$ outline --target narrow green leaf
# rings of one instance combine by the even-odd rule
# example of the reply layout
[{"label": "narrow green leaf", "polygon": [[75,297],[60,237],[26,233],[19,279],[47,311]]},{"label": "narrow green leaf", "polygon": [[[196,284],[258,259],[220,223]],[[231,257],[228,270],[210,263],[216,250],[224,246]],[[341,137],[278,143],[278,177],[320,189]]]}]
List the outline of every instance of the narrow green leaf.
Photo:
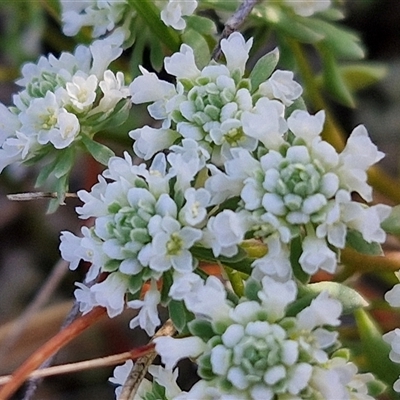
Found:
[{"label": "narrow green leaf", "polygon": [[170,50],[174,52],[179,50],[180,41],[177,33],[172,29],[168,27],[164,24],[160,18],[160,11],[152,0],[128,0],[129,5],[134,9],[135,9],[140,16],[145,22],[153,34],[157,36],[159,40],[167,46]]},{"label": "narrow green leaf", "polygon": [[343,79],[338,66],[337,61],[334,56],[330,49],[330,47],[325,44],[319,44],[318,47],[323,63],[323,80],[324,88],[340,103],[348,107],[355,108],[355,102],[352,95]]},{"label": "narrow green leaf", "polygon": [[387,68],[380,64],[366,63],[361,64],[353,64],[349,65],[341,66],[339,68],[340,73],[347,87],[352,91],[357,91],[363,89],[376,83],[385,77],[387,72]]},{"label": "narrow green leaf", "polygon": [[35,183],[35,187],[39,187],[43,185],[47,180],[49,176],[50,176],[54,169],[56,164],[56,160],[52,160],[50,163],[41,168],[40,172],[37,178]]},{"label": "narrow green leaf", "polygon": [[330,23],[317,18],[309,18],[297,17],[303,19],[309,28],[319,33],[324,36],[323,42],[329,50],[332,55],[338,58],[351,59],[360,59],[364,57],[365,53],[363,48],[360,43],[360,39],[356,34],[342,26],[338,27]]},{"label": "narrow green leaf", "polygon": [[381,227],[388,233],[398,236],[400,236],[400,205],[396,205],[398,206],[393,207],[389,217],[382,222]]},{"label": "narrow green leaf", "polygon": [[317,295],[323,291],[327,291],[331,297],[336,299],[340,301],[343,307],[343,314],[348,314],[360,308],[367,307],[368,303],[357,291],[346,285],[340,283],[334,282],[325,281],[321,282],[308,284],[305,288],[305,293],[313,294]]},{"label": "narrow green leaf", "polygon": [[211,322],[204,320],[196,319],[192,321],[188,324],[188,326],[189,330],[192,335],[200,337],[202,340],[206,342],[214,336],[215,336],[215,332],[213,331]]},{"label": "narrow green leaf", "polygon": [[393,384],[397,379],[400,374],[400,365],[393,362],[389,359],[390,345],[382,339],[382,333],[373,319],[364,309],[358,309],[355,314],[363,350],[363,355],[366,359],[368,364],[368,370],[375,374],[380,379],[387,384],[391,388]]},{"label": "narrow green leaf", "polygon": [[185,307],[182,301],[172,300],[171,300],[168,305],[169,315],[176,329],[180,332],[185,328],[186,324],[186,316]]},{"label": "narrow green leaf", "polygon": [[75,150],[72,146],[62,150],[60,150],[60,154],[57,158],[57,162],[53,171],[54,174],[56,178],[60,178],[70,172],[74,164],[75,160]]},{"label": "narrow green leaf", "polygon": [[270,77],[276,66],[279,60],[279,52],[278,48],[276,48],[259,59],[252,70],[249,77],[253,94],[258,88],[260,84],[264,82]]},{"label": "narrow green leaf", "polygon": [[312,18],[296,18],[291,12],[287,14],[284,10],[274,6],[264,6],[263,9],[258,9],[259,11],[258,15],[262,17],[266,20],[268,24],[273,26],[281,33],[296,39],[303,43],[309,43],[311,44],[316,43],[324,39],[325,35],[317,30],[310,28],[308,21]]},{"label": "narrow green leaf", "polygon": [[295,237],[292,241],[290,245],[290,261],[294,275],[299,281],[303,283],[307,283],[310,279],[310,277],[302,268],[299,262],[299,259],[302,253],[302,242],[300,237]]},{"label": "narrow green leaf", "polygon": [[196,15],[192,15],[186,18],[187,29],[189,28],[195,31],[204,36],[205,35],[213,35],[218,32],[215,23],[211,19]]},{"label": "narrow green leaf", "polygon": [[97,142],[94,141],[85,135],[80,136],[84,145],[89,152],[93,157],[95,160],[104,165],[107,166],[108,162],[108,161],[111,157],[115,155],[113,151],[106,146]]},{"label": "narrow green leaf", "polygon": [[373,255],[375,256],[380,255],[384,255],[380,244],[375,242],[369,243],[363,238],[361,233],[353,230],[349,230],[346,237],[346,245],[351,247],[355,250],[362,254]]}]

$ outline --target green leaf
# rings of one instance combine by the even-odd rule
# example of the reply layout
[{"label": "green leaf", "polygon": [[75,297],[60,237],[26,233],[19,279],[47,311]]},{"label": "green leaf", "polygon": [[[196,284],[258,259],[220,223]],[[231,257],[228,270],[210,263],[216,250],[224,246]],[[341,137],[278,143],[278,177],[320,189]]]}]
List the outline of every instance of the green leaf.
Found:
[{"label": "green leaf", "polygon": [[332,24],[317,18],[311,18],[297,17],[305,20],[304,21],[308,27],[324,36],[323,42],[334,57],[348,59],[360,59],[364,57],[365,53],[363,48],[360,43],[360,38],[354,33],[342,26],[338,27]]},{"label": "green leaf", "polygon": [[37,187],[41,186],[45,183],[56,167],[57,159],[53,159],[53,160],[42,168],[41,169],[35,183],[35,187]]},{"label": "green leaf", "polygon": [[299,281],[303,283],[307,283],[309,281],[310,277],[302,268],[299,262],[299,259],[302,253],[302,242],[300,237],[295,237],[292,241],[290,245],[290,261],[294,275]]},{"label": "green leaf", "polygon": [[189,323],[188,326],[189,330],[192,335],[200,337],[203,341],[207,342],[210,339],[216,335],[214,331],[213,330],[211,322],[205,320],[195,319]]},{"label": "green leaf", "polygon": [[115,155],[113,151],[106,146],[97,142],[94,141],[85,135],[81,135],[82,142],[91,155],[92,155],[95,160],[104,165],[107,166],[108,162],[111,157]]},{"label": "green leaf", "polygon": [[297,18],[290,12],[288,14],[280,8],[272,6],[264,6],[262,11],[261,8],[259,15],[263,17],[266,21],[277,29],[281,33],[294,38],[304,43],[316,43],[324,39],[325,35],[317,30],[309,28],[308,21],[312,18]]},{"label": "green leaf", "polygon": [[217,33],[217,29],[214,22],[211,19],[196,15],[192,15],[186,18],[186,23],[187,29],[189,28],[195,31],[204,36],[207,35],[213,35]]},{"label": "green leaf", "polygon": [[387,233],[392,234],[398,236],[400,236],[400,205],[396,205],[398,206],[393,207],[390,214],[388,218],[384,220],[381,224],[382,229],[384,229]]},{"label": "green leaf", "polygon": [[61,150],[60,149],[60,154],[57,158],[56,164],[54,169],[53,172],[56,178],[60,178],[70,172],[74,164],[75,160],[75,151],[74,147],[68,147],[68,148]]},{"label": "green leaf", "polygon": [[353,248],[353,249],[362,254],[378,256],[376,255],[384,255],[380,244],[375,242],[369,243],[363,238],[361,233],[353,230],[348,230],[346,238],[346,245]]},{"label": "green leaf", "polygon": [[[387,384],[391,388],[393,384],[397,379],[400,374],[400,365],[393,362],[389,359],[390,345],[382,339],[382,333],[373,319],[365,310],[360,309],[355,312],[355,315],[362,346],[363,354],[367,361],[368,365],[368,370],[375,374],[380,379]],[[395,395],[393,391],[391,395]],[[397,397],[389,397],[393,399]]]},{"label": "green leaf", "polygon": [[367,63],[361,64],[353,64],[339,67],[339,71],[341,75],[343,80],[348,88],[352,91],[357,91],[365,88],[376,83],[385,77],[387,73],[387,68],[381,64]]},{"label": "green leaf", "polygon": [[258,293],[261,289],[262,287],[259,281],[256,280],[252,278],[250,278],[246,281],[245,286],[245,288],[244,293],[246,298],[250,300],[257,301],[259,301]]},{"label": "green leaf", "polygon": [[360,308],[367,307],[368,303],[358,292],[350,287],[340,283],[335,282],[323,281],[324,282],[312,283],[305,286],[304,292],[308,294],[315,294],[316,296],[323,291],[327,291],[331,297],[336,299],[340,301],[343,307],[343,314],[347,314],[351,313]]},{"label": "green leaf", "polygon": [[207,42],[203,36],[194,29],[186,29],[183,34],[182,37],[183,42],[189,45],[193,49],[195,58],[196,65],[201,69],[210,63],[211,53]]},{"label": "green leaf", "polygon": [[176,329],[180,332],[185,328],[186,324],[186,310],[183,301],[171,300],[168,305],[169,315]]},{"label": "green leaf", "polygon": [[135,9],[140,16],[145,22],[145,23],[150,29],[152,34],[156,36],[160,41],[162,43],[168,47],[172,52],[178,51],[180,43],[179,37],[177,33],[171,28],[167,27],[161,20],[159,15],[160,11],[159,10],[152,0],[128,0],[128,4],[134,9]]},{"label": "green leaf", "polygon": [[333,54],[330,50],[329,46],[320,44],[318,47],[322,58],[323,64],[323,84],[325,89],[340,103],[348,107],[355,108],[355,102],[352,95],[343,78],[341,74],[336,60]]},{"label": "green leaf", "polygon": [[254,93],[258,88],[260,84],[264,82],[270,77],[276,66],[279,60],[279,52],[278,48],[276,48],[259,59],[252,70],[250,74],[249,78],[251,82],[252,92]]}]

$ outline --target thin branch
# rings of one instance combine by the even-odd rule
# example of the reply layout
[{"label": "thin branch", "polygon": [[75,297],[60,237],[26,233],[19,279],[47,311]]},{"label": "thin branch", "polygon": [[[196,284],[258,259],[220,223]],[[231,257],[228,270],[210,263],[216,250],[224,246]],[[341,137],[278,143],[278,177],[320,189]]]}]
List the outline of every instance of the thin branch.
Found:
[{"label": "thin branch", "polygon": [[[51,198],[56,199],[58,198],[58,194],[55,192],[27,192],[25,193],[8,194],[7,196],[8,200],[15,201],[26,201]],[[78,197],[76,193],[66,193],[64,194],[65,198],[76,198]]]},{"label": "thin branch", "polygon": [[0,399],[7,399],[13,395],[25,381],[30,374],[42,364],[46,360],[54,354],[61,348],[75,338],[86,329],[91,326],[106,314],[106,309],[102,307],[96,307],[90,312],[77,319],[65,329],[54,336],[41,347],[32,354],[14,373],[11,381],[4,385],[0,390]]},{"label": "thin branch", "polygon": [[0,348],[0,360],[6,356],[18,340],[31,319],[35,317],[35,315],[43,306],[48,300],[63,278],[68,270],[68,262],[60,259],[54,267],[46,281],[34,299],[17,320],[13,328],[2,342]]},{"label": "thin branch", "polygon": [[[29,378],[37,379],[52,376],[76,372],[97,368],[112,366],[120,364],[130,359],[134,360],[144,356],[153,350],[155,344],[149,344],[129,351],[109,356],[83,361],[55,366],[43,369],[36,370],[29,375]],[[12,375],[0,376],[0,385],[4,385],[12,379]]]},{"label": "thin branch", "polygon": [[[123,385],[121,393],[118,400],[132,400],[134,399],[140,384],[144,378],[147,372],[148,368],[152,363],[157,354],[154,350],[139,358],[138,358],[131,371],[124,385]],[[174,335],[176,331],[173,325],[171,320],[167,320],[165,324],[160,328],[152,338],[152,340],[157,337],[164,336],[170,336]]]},{"label": "thin branch", "polygon": [[244,0],[240,5],[232,16],[228,20],[225,24],[224,29],[222,33],[218,44],[214,50],[212,54],[212,59],[217,60],[221,57],[221,43],[222,39],[227,38],[241,26],[256,4],[260,0]]}]

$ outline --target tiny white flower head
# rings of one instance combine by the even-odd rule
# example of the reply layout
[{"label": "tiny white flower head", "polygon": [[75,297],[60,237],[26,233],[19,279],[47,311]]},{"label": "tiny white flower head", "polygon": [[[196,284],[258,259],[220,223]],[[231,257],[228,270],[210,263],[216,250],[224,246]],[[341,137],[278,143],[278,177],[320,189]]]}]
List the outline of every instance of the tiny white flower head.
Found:
[{"label": "tiny white flower head", "polygon": [[243,75],[245,71],[245,66],[247,61],[249,57],[249,52],[252,46],[253,42],[252,38],[246,42],[243,36],[238,32],[234,32],[227,38],[221,39],[221,49],[225,56],[227,64],[228,69],[232,72],[239,70],[240,74]]},{"label": "tiny white flower head", "polygon": [[265,97],[261,97],[257,102],[253,110],[243,112],[242,117],[243,129],[245,134],[258,140],[268,149],[278,149],[284,142],[283,135],[287,130],[286,122],[283,117],[285,107],[283,104],[275,100],[271,100]]},{"label": "tiny white flower head", "polygon": [[323,126],[325,119],[325,112],[322,110],[313,116],[306,111],[300,110],[295,110],[289,117],[287,121],[289,129],[296,135],[296,137],[302,138],[308,142],[311,142],[314,138],[319,136],[322,132]]},{"label": "tiny white flower head", "polygon": [[106,308],[109,317],[112,318],[122,313],[125,305],[125,294],[127,291],[128,285],[128,281],[127,276],[120,273],[111,273],[104,281],[95,284],[90,288],[90,292],[93,294],[97,304],[98,305]]},{"label": "tiny white flower head", "polygon": [[133,300],[128,302],[127,305],[130,308],[135,309],[139,309],[138,315],[131,320],[129,325],[132,330],[137,326],[139,326],[146,331],[149,336],[153,336],[155,332],[156,327],[160,325],[161,322],[159,318],[158,313],[157,306],[159,305],[161,296],[157,288],[156,284],[154,280],[152,280],[151,285],[149,289],[144,296],[144,300]]},{"label": "tiny white flower head", "polygon": [[135,154],[144,159],[148,160],[154,156],[158,152],[169,147],[171,145],[172,145],[179,135],[174,131],[170,129],[157,128],[153,128],[146,125],[144,127],[133,130],[128,133],[130,137],[135,140],[133,147]]},{"label": "tiny white flower head", "polygon": [[200,338],[196,337],[189,337],[180,339],[176,339],[168,336],[162,336],[154,339],[155,347],[156,351],[161,357],[162,361],[167,369],[173,369],[179,360],[184,358],[191,357],[196,357],[200,355],[203,351],[205,347],[204,342]]},{"label": "tiny white flower head", "polygon": [[189,46],[185,44],[182,44],[179,52],[175,53],[171,57],[166,57],[164,63],[166,71],[170,74],[175,76],[179,79],[185,78],[190,79],[195,79],[200,76],[201,72],[196,65],[194,55],[193,49]]},{"label": "tiny white flower head", "polygon": [[344,149],[339,155],[340,161],[340,167],[339,172],[341,181],[345,186],[345,188],[351,191],[356,191],[367,201],[372,201],[372,189],[367,183],[367,176],[366,172],[369,167],[376,163],[384,157],[383,153],[377,150],[377,148],[370,139],[367,130],[363,125],[359,125],[354,129],[349,138]]},{"label": "tiny white flower head", "polygon": [[386,342],[390,344],[391,348],[391,350],[389,354],[389,357],[393,362],[400,363],[400,329],[398,327],[394,330],[384,334],[383,338]]},{"label": "tiny white flower head", "polygon": [[330,298],[328,292],[322,292],[313,300],[310,305],[297,314],[297,325],[299,329],[308,329],[312,330],[316,327],[326,325],[337,326],[341,324],[339,318],[342,311],[342,305],[337,299]]},{"label": "tiny white flower head", "polygon": [[168,4],[165,6],[161,12],[161,20],[168,26],[170,26],[177,30],[182,30],[186,28],[186,23],[182,16],[188,16],[193,14],[198,4],[196,0],[168,0]]},{"label": "tiny white flower head", "polygon": [[293,72],[289,71],[276,70],[266,82],[260,84],[258,92],[262,95],[267,97],[271,99],[275,99],[279,100],[286,106],[290,106],[294,101],[300,97],[303,91],[301,85],[294,81],[293,76],[294,76]]},{"label": "tiny white flower head", "polygon": [[[393,307],[400,307],[400,284],[397,284],[393,286],[394,287],[387,292],[386,292],[385,296],[385,300]],[[398,276],[398,273],[395,274]]]},{"label": "tiny white flower head", "polygon": [[109,381],[117,386],[115,390],[115,395],[116,399],[118,399],[121,393],[122,389],[122,387],[125,383],[134,365],[133,361],[131,360],[127,360],[124,364],[116,367],[115,368],[113,372],[113,376],[109,378]]},{"label": "tiny white flower head", "polygon": [[88,77],[84,77],[77,74],[72,78],[72,82],[66,82],[66,91],[69,97],[69,100],[74,108],[79,112],[83,112],[92,106],[96,98],[96,90],[98,86],[98,80],[95,75],[91,75]]},{"label": "tiny white flower head", "polygon": [[304,240],[302,244],[303,251],[300,257],[299,262],[302,267],[304,271],[311,275],[318,271],[320,269],[324,270],[330,273],[334,273],[336,269],[337,265],[337,260],[336,255],[327,245],[326,240],[311,236],[307,236]]}]

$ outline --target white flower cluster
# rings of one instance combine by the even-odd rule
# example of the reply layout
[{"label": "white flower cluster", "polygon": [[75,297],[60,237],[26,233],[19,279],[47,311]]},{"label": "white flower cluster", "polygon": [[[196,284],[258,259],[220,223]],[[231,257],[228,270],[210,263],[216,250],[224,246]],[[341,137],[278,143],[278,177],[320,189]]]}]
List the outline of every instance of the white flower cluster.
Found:
[{"label": "white flower cluster", "polygon": [[[92,35],[95,39],[115,29],[119,22],[128,20],[133,17],[129,13],[130,8],[127,0],[98,1],[100,0],[78,1],[61,0],[63,29],[64,34],[68,36],[75,36],[83,26],[93,27]],[[128,33],[123,30],[126,35]]]},{"label": "white flower cluster", "polygon": [[187,393],[182,393],[173,398],[182,400],[196,398],[209,399],[298,399],[303,398],[348,399],[352,398],[373,400],[368,394],[366,383],[374,379],[371,374],[359,375],[354,364],[329,352],[336,341],[337,333],[326,328],[340,325],[341,304],[323,292],[295,316],[286,317],[286,309],[296,300],[297,288],[294,281],[279,283],[268,277],[263,278],[260,290],[253,293],[252,299],[242,298],[236,305],[227,300],[225,288],[218,279],[211,277],[185,297],[185,303],[188,309],[194,313],[195,319],[189,323],[189,329],[194,336],[180,339],[161,337],[155,339],[156,347],[167,370],[171,371],[179,360],[185,357],[195,358],[199,366],[198,373],[202,379]]},{"label": "white flower cluster", "polygon": [[[229,38],[221,40],[221,48],[226,60],[226,65],[218,64],[214,62],[200,70],[196,66],[193,50],[185,44],[181,46],[180,52],[166,58],[164,63],[166,71],[177,78],[176,86],[168,82],[160,80],[154,73],[150,73],[142,68],[143,75],[135,79],[130,86],[133,104],[152,102],[148,109],[152,117],[163,122],[161,128],[157,129],[147,126],[134,130],[129,134],[135,139],[134,150],[140,156],[148,160],[158,151],[168,148],[171,144],[183,138],[192,138],[212,154],[213,162],[219,164],[231,157],[230,150],[237,147],[254,152],[260,140],[258,133],[262,128],[265,136],[273,135],[280,137],[285,131],[286,125],[283,118],[285,107],[291,105],[302,93],[301,86],[293,80],[293,73],[286,71],[277,71],[265,82],[253,89],[249,79],[244,78],[245,67],[253,40],[245,41],[241,34],[233,33]],[[258,132],[254,130],[254,112],[258,117]]]},{"label": "white flower cluster", "polygon": [[[351,199],[355,191],[366,201],[372,201],[371,187],[367,184],[366,170],[384,156],[369,139],[366,128],[359,126],[353,132],[341,154],[321,138],[325,115],[323,111],[313,115],[301,110],[292,111],[303,90],[290,72],[278,70],[269,75],[246,75],[245,68],[252,42],[237,32],[220,42],[226,63],[213,62],[201,69],[196,65],[194,51],[187,44],[164,62],[166,71],[176,78],[175,84],[163,80],[142,68],[142,74],[131,83],[128,90],[133,104],[148,103],[149,114],[161,123],[160,129],[146,126],[131,131],[134,153],[152,164],[135,165],[129,155],[110,158],[108,166],[90,192],[83,190],[77,193],[84,204],[76,210],[82,219],[94,218],[94,226],[81,228],[82,238],[63,231],[60,248],[63,257],[74,270],[82,260],[91,263],[86,284],[78,282],[75,294],[83,314],[98,306],[106,307],[109,317],[117,316],[127,307],[140,310],[130,324],[131,328],[139,326],[152,336],[159,324],[158,305],[178,306],[194,314],[194,321],[185,322],[193,336],[182,339],[160,338],[155,342],[167,369],[154,371],[155,382],[177,399],[201,398],[218,399],[266,399],[333,398],[333,393],[344,399],[370,399],[366,385],[373,378],[369,375],[359,375],[355,366],[332,352],[338,334],[331,329],[339,324],[341,304],[323,292],[307,307],[288,316],[285,311],[296,303],[298,292],[293,273],[293,253],[307,276],[320,270],[336,271],[338,253],[352,234],[367,243],[384,242],[385,234],[380,225],[390,212],[390,207],[382,205],[368,206]],[[205,281],[198,267],[201,260],[212,260],[247,273],[261,284],[251,297],[247,295],[236,302],[228,301],[226,288],[214,277]],[[187,393],[180,392],[175,384],[167,389],[166,379],[177,375],[172,370],[178,360],[185,357],[196,358],[202,380]],[[84,110],[91,105],[90,95],[82,100],[78,79],[58,89],[75,95],[69,109]],[[268,252],[262,257],[251,260],[240,246],[245,239],[256,239]],[[277,52],[266,55],[273,64],[277,59]]]},{"label": "white flower cluster", "polygon": [[172,283],[170,296],[178,300],[182,295],[182,285],[187,285],[193,278],[193,272],[198,265],[190,250],[196,244],[215,249],[215,257],[221,254],[230,255],[237,253],[237,244],[243,240],[246,227],[236,218],[236,214],[226,210],[217,215],[221,219],[231,219],[226,227],[226,236],[218,239],[219,246],[208,246],[211,237],[216,237],[214,221],[217,217],[208,218],[207,210],[211,195],[203,188],[196,189],[190,186],[192,179],[205,164],[203,153],[192,140],[185,140],[182,147],[175,146],[167,158],[161,154],[155,157],[150,170],[143,164],[135,167],[127,153],[124,158],[114,157],[110,159],[108,168],[90,192],[82,191],[77,193],[85,205],[76,210],[83,219],[95,217],[93,228],[82,227],[83,237],[79,238],[69,232],[62,233],[60,250],[64,259],[70,262],[70,268],[74,270],[82,259],[92,264],[87,277],[89,281],[95,278],[102,272],[110,273],[105,280],[90,287],[80,284],[75,296],[81,302],[81,311],[87,312],[97,305],[105,306],[110,317],[120,314],[125,306],[125,294],[139,295],[144,283],[150,280],[153,284],[143,300],[133,300],[127,303],[130,308],[141,308],[138,318],[132,321],[131,327],[139,325],[151,335],[159,322],[156,306],[161,301],[154,281],[169,273]]},{"label": "white flower cluster", "polygon": [[[13,106],[8,108],[0,103],[0,173],[6,166],[15,162],[28,160],[36,156],[52,154],[51,148],[59,150],[66,148],[79,139],[83,131],[90,139],[96,132],[96,125],[112,118],[115,109],[120,100],[127,98],[129,94],[124,84],[124,76],[122,72],[115,74],[106,67],[121,54],[121,36],[117,41],[109,40],[98,40],[88,47],[81,45],[77,47],[74,53],[62,53],[59,59],[53,56],[41,57],[37,63],[27,63],[22,69],[22,77],[17,82],[23,89],[13,97]],[[129,102],[125,101],[125,108],[129,107]]]},{"label": "white flower cluster", "polygon": [[[129,4],[128,0],[113,0],[111,1],[97,0],[75,1],[65,0],[61,0],[63,31],[66,36],[74,36],[84,27],[90,27],[92,30],[91,34],[93,38],[98,38],[106,35],[123,34],[124,39],[128,39],[131,35],[130,29],[132,21],[136,18],[137,14],[133,5]],[[198,4],[197,0],[158,0],[154,2],[160,9],[160,18],[166,25],[178,30],[182,30],[186,28],[186,23],[183,17],[192,15],[196,9]]]},{"label": "white flower cluster", "polygon": [[[364,126],[357,127],[350,136],[344,150],[338,155],[333,147],[320,138],[325,114],[321,112],[314,116],[299,110],[294,111],[287,120],[289,131],[286,138],[276,131],[266,132],[267,114],[260,104],[267,104],[272,102],[262,97],[257,103],[254,112],[243,115],[247,125],[253,127],[252,133],[267,149],[261,157],[256,157],[241,147],[231,150],[232,159],[225,162],[225,173],[213,168],[213,176],[205,183],[215,202],[225,201],[229,197],[240,196],[242,208],[239,212],[248,222],[255,237],[262,238],[268,245],[269,251],[266,256],[254,262],[255,276],[259,277],[266,274],[285,279],[290,278],[290,242],[297,237],[301,237],[303,250],[299,262],[306,273],[312,276],[319,268],[334,273],[337,263],[337,255],[332,249],[344,249],[346,242],[346,237],[349,231],[359,232],[366,242],[384,242],[386,235],[379,225],[389,215],[391,207],[383,205],[368,206],[352,200],[351,193],[356,191],[367,201],[372,201],[371,188],[366,182],[366,170],[384,156],[372,143]],[[260,124],[260,118],[265,118],[264,124]]]}]

